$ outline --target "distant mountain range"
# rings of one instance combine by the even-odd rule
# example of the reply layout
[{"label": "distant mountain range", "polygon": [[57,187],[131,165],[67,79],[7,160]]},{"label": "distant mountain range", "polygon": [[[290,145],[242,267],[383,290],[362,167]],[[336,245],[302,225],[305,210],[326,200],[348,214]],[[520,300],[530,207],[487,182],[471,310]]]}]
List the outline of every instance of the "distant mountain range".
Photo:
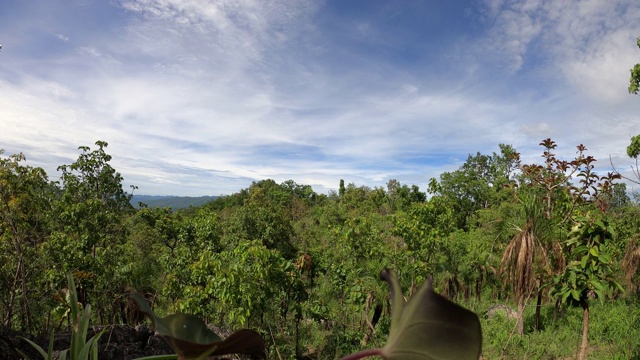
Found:
[{"label": "distant mountain range", "polygon": [[169,207],[173,210],[176,210],[193,206],[200,206],[215,200],[218,196],[187,197],[175,196],[163,196],[141,195],[132,195],[131,203],[135,208],[139,208],[139,202],[141,202],[152,208],[165,207]]}]

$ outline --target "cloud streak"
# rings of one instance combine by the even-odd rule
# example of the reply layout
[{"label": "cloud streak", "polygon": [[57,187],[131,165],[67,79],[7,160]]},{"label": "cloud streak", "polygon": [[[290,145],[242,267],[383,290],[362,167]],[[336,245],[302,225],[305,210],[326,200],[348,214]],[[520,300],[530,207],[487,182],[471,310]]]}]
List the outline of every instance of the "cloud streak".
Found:
[{"label": "cloud streak", "polygon": [[[32,15],[20,5],[3,12],[22,15],[24,21],[0,21],[0,34],[10,25],[16,35],[0,55],[0,120],[5,131],[0,132],[0,146],[10,153],[19,151],[54,176],[56,166],[73,161],[79,145],[90,145],[97,139],[108,141],[115,167],[144,194],[209,195],[232,193],[259,179],[292,180],[311,185],[320,193],[336,188],[339,180],[380,187],[393,178],[425,188],[429,178],[458,167],[470,153],[496,151],[499,143],[513,144],[527,158],[537,162],[540,140],[550,136],[560,144],[560,153],[571,157],[577,144],[584,143],[602,160],[611,154],[622,159],[630,135],[640,133],[639,100],[625,93],[629,67],[639,58],[634,39],[640,32],[637,22],[640,6],[631,1],[619,1],[613,6],[601,6],[602,2],[489,1],[453,7],[415,2],[406,7],[372,2],[364,9],[336,2],[298,1],[222,1],[131,0],[103,5],[85,5],[81,10],[100,27],[82,21],[61,23],[43,11]],[[73,3],[61,2],[49,12],[56,14],[78,10]],[[26,24],[39,24],[43,24],[35,34]]]}]

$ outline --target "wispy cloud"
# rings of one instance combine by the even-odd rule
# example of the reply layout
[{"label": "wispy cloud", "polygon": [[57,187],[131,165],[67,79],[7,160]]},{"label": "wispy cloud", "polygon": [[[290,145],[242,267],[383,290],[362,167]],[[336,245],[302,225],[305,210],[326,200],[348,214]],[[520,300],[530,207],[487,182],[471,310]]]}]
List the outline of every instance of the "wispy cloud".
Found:
[{"label": "wispy cloud", "polygon": [[[639,5],[630,0],[610,4],[599,1],[492,1],[454,5],[414,3],[404,6],[372,2],[365,7],[333,1],[268,1],[125,0],[115,3],[87,5],[78,10],[71,1],[34,14],[17,5],[0,12],[0,33],[16,33],[0,56],[0,146],[9,152],[26,151],[29,159],[54,174],[55,166],[73,161],[79,145],[90,145],[97,139],[108,141],[114,164],[128,182],[140,186],[139,193],[193,195],[232,193],[259,179],[294,180],[322,191],[336,188],[339,180],[372,186],[383,186],[391,177],[425,187],[430,177],[458,167],[469,153],[497,151],[497,143],[512,144],[533,162],[538,159],[540,139],[551,137],[561,145],[558,150],[570,157],[582,141],[602,160],[611,154],[622,159],[630,135],[640,133],[640,101],[625,93],[629,67],[640,59],[634,40],[640,34]],[[81,10],[88,21],[70,21],[63,14]],[[2,14],[19,14],[25,19],[5,19]]]},{"label": "wispy cloud", "polygon": [[69,41],[69,37],[66,36],[62,34],[57,33],[59,34],[55,34],[57,38],[65,42],[68,42]]},{"label": "wispy cloud", "polygon": [[633,48],[634,39],[640,35],[640,24],[637,20],[640,15],[640,3],[631,1],[617,1],[605,2],[596,0],[582,1],[505,0],[495,1],[486,2],[486,22],[495,24],[488,29],[488,37],[481,43],[500,57],[504,57],[512,71],[521,71],[527,61],[527,72],[531,69],[563,76],[562,80],[568,81],[572,86],[569,90],[580,91],[595,99],[616,102],[622,102],[628,99],[624,85],[628,80],[628,68],[637,58],[637,51]]}]

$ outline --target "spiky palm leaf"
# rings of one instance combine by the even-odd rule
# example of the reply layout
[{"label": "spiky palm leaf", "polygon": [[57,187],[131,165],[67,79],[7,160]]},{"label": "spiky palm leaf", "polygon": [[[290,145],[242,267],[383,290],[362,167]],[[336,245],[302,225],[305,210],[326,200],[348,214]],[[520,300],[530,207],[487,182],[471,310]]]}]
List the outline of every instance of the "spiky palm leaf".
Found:
[{"label": "spiky palm leaf", "polygon": [[528,223],[526,228],[519,231],[508,244],[503,254],[500,264],[499,274],[505,277],[505,285],[510,285],[515,293],[518,302],[525,295],[531,291],[533,284],[533,272],[535,249],[535,238],[531,230],[531,223]]},{"label": "spiky palm leaf", "polygon": [[500,264],[498,275],[504,279],[504,286],[510,288],[517,301],[518,311],[518,333],[523,335],[523,316],[524,308],[528,299],[536,290],[540,291],[541,285],[546,277],[552,273],[552,259],[548,254],[550,250],[554,255],[557,255],[552,242],[542,240],[552,237],[548,219],[544,215],[539,199],[534,195],[520,194],[526,221],[524,228],[516,228],[517,232],[506,246]]}]

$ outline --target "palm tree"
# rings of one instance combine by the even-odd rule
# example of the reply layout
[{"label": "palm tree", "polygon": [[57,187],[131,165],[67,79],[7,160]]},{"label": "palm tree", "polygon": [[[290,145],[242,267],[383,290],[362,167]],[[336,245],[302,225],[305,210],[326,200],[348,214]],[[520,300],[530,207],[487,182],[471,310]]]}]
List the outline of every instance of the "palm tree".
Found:
[{"label": "palm tree", "polygon": [[[562,255],[559,249],[549,239],[553,238],[549,220],[544,214],[542,203],[536,195],[520,194],[519,200],[523,206],[525,221],[525,227],[516,227],[517,233],[511,239],[504,250],[499,269],[499,276],[504,278],[504,285],[510,287],[514,293],[518,309],[517,330],[520,335],[524,333],[523,315],[526,303],[533,293],[537,290],[536,329],[539,328],[540,309],[542,298],[543,285],[552,273],[553,258],[561,259]],[[555,255],[550,258],[549,253]]]}]

